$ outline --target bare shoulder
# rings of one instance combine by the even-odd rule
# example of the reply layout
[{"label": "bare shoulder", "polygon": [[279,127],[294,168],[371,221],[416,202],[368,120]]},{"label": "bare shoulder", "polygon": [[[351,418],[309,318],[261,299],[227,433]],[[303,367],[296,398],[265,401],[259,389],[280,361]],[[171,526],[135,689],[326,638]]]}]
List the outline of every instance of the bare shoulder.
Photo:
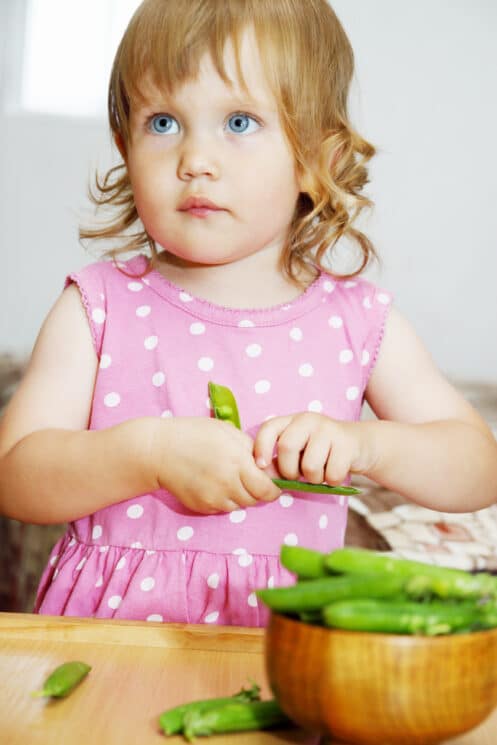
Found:
[{"label": "bare shoulder", "polygon": [[47,428],[86,429],[88,422],[98,361],[85,311],[77,287],[71,284],[61,295],[50,310],[40,330],[25,374],[17,390],[9,404],[0,422],[0,455],[7,451],[24,436],[36,430]]},{"label": "bare shoulder", "polygon": [[387,319],[384,336],[375,367],[371,375],[366,391],[366,399],[378,418],[411,423],[417,423],[445,419],[458,419],[478,427],[488,434],[490,430],[482,418],[441,372],[411,324],[396,308],[392,306]]}]

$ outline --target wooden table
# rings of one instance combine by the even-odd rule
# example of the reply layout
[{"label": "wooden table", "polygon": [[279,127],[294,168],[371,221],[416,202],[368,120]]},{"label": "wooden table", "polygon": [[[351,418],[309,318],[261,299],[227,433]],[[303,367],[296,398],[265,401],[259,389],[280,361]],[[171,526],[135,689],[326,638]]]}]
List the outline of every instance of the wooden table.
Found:
[{"label": "wooden table", "polygon": [[[263,698],[271,697],[264,670],[263,629],[132,622],[0,613],[0,744],[5,745],[103,745],[159,745],[167,743],[176,745],[185,741],[179,737],[165,738],[158,728],[158,715],[165,709],[186,701],[234,693],[251,678],[261,684]],[[88,676],[68,698],[59,700],[31,699],[29,692],[40,688],[47,675],[62,662],[79,659],[91,665],[92,669]],[[210,745],[272,745],[287,743],[315,744],[320,740],[296,727],[268,732],[242,733],[197,740]],[[497,711],[483,725],[464,736],[450,741],[450,745],[495,745],[497,741]]]}]

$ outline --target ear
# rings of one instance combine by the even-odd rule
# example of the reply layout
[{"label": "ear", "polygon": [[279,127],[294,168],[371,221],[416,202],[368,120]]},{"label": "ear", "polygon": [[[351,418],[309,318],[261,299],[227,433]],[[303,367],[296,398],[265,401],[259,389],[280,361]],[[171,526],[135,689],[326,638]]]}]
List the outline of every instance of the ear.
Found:
[{"label": "ear", "polygon": [[119,151],[124,161],[126,161],[126,150],[123,138],[121,134],[119,133],[115,133],[114,136],[114,140],[115,144]]}]

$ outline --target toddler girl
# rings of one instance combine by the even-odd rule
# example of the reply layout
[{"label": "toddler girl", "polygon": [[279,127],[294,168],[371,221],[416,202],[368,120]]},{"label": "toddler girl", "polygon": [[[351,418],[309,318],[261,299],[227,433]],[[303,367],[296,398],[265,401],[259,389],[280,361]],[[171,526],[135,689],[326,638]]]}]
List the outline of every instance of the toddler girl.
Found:
[{"label": "toddler girl", "polygon": [[[375,252],[368,238],[353,226],[355,218],[370,201],[360,193],[368,178],[365,165],[375,150],[352,129],[346,110],[354,57],[341,24],[324,0],[145,0],[133,17],[117,51],[109,88],[110,125],[123,162],[97,183],[97,203],[117,208],[112,222],[82,232],[83,237],[115,241],[105,258],[71,275],[41,329],[27,373],[4,416],[0,431],[0,509],[6,516],[32,523],[69,522],[68,531],[54,548],[39,587],[35,610],[40,613],[176,622],[265,625],[268,612],[257,602],[254,589],[294,581],[277,560],[282,543],[327,551],[343,545],[347,507],[345,497],[278,490],[270,476],[339,485],[355,473],[365,475],[423,505],[440,510],[469,511],[491,504],[497,496],[497,446],[486,424],[439,373],[408,322],[392,307],[390,294],[358,276]],[[208,381],[230,387],[238,401],[243,431],[213,417],[208,402]],[[359,269],[346,277],[336,277],[326,267],[327,251],[342,237],[359,248]],[[358,422],[365,399],[379,421]]]}]

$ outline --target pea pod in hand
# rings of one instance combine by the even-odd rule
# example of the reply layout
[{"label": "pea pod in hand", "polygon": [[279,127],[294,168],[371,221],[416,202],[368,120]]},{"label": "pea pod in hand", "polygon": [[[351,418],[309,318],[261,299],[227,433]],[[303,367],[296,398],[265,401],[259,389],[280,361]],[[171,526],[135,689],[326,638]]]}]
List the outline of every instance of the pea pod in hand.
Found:
[{"label": "pea pod in hand", "polygon": [[[209,398],[214,414],[215,418],[232,423],[236,428],[241,429],[241,423],[236,400],[232,392],[228,387],[211,382],[208,383]],[[353,487],[341,486],[330,486],[326,484],[315,484],[296,480],[292,480],[273,478],[273,482],[281,489],[314,493],[335,494],[349,496],[361,493],[360,490]]]},{"label": "pea pod in hand", "polygon": [[81,661],[71,661],[61,665],[54,670],[45,681],[42,689],[31,693],[31,697],[56,697],[58,698],[67,696],[86,676],[92,667]]}]

